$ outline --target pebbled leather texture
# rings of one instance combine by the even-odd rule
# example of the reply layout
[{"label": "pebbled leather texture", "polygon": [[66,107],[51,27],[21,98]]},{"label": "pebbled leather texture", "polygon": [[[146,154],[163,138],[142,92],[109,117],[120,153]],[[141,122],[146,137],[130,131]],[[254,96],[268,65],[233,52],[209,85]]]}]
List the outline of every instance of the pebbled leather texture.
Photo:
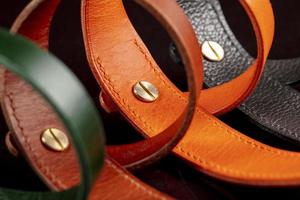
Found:
[{"label": "pebbled leather texture", "polygon": [[[300,113],[298,112],[300,107],[300,93],[286,85],[300,80],[300,58],[293,59],[273,60],[267,61],[262,79],[255,91],[244,103],[240,105],[239,109],[252,119],[251,121],[275,135],[290,141],[300,143]],[[204,61],[205,75],[205,83],[210,87],[222,84],[241,74],[253,62],[253,58],[247,53],[235,37],[230,29],[222,12],[222,8],[218,0],[194,0],[190,1],[184,0],[177,0],[186,13],[189,17],[196,33],[200,43],[206,40],[210,40],[218,42],[225,49],[225,56],[223,62],[214,62]]]}]

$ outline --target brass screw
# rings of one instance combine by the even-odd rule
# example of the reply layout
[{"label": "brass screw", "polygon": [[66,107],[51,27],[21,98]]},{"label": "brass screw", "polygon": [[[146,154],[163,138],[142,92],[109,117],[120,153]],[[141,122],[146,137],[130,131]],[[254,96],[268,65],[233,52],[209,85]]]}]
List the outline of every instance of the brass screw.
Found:
[{"label": "brass screw", "polygon": [[41,136],[41,140],[44,145],[50,149],[54,151],[59,151],[61,152],[67,149],[69,146],[70,145],[69,140],[66,134],[62,131],[58,129],[54,128],[49,128],[44,131]]},{"label": "brass screw", "polygon": [[146,102],[153,102],[157,99],[159,95],[159,91],[158,90],[152,83],[145,81],[140,81],[134,85],[133,88],[133,92],[136,97],[140,100]]},{"label": "brass screw", "polygon": [[202,45],[202,53],[204,57],[210,61],[212,61],[219,62],[223,60],[225,54],[223,49],[222,46],[217,43],[213,41],[205,41]]}]

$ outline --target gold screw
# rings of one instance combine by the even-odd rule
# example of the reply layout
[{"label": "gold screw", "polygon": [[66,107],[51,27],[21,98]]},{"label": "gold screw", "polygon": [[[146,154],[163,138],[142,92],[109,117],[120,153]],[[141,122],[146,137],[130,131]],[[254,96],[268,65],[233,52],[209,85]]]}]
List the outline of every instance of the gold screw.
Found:
[{"label": "gold screw", "polygon": [[158,90],[152,83],[145,81],[140,81],[134,85],[133,88],[133,92],[136,97],[140,100],[146,102],[153,102],[157,99],[159,95],[159,91]]},{"label": "gold screw", "polygon": [[70,145],[69,140],[66,134],[62,131],[58,129],[54,128],[49,128],[44,131],[41,136],[41,140],[44,145],[50,149],[54,151],[59,151],[61,152],[67,149],[69,146]]},{"label": "gold screw", "polygon": [[213,41],[205,41],[202,45],[202,53],[205,58],[211,61],[219,62],[223,60],[225,54],[223,49],[222,46],[217,43]]}]

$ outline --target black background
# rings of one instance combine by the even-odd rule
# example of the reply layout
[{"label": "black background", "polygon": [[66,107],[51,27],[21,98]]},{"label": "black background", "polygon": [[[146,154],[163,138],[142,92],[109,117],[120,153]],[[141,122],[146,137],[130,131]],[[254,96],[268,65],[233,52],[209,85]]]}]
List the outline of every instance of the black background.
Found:
[{"label": "black background", "polygon": [[[175,157],[171,155],[156,164],[134,173],[142,180],[159,189],[179,199],[251,199],[266,196],[273,199],[300,199],[300,188],[296,187],[290,188],[268,188],[243,186],[219,181],[198,172]],[[89,70],[85,56],[80,27],[79,0],[68,1],[64,0],[56,14],[52,25],[50,37],[50,50],[61,59],[75,72],[86,87],[99,108],[104,121],[109,144],[116,144],[142,139],[118,114],[109,115],[101,110],[98,101],[99,88]],[[131,1],[126,1],[126,7],[132,21],[158,63],[162,66],[173,66],[162,68],[166,73],[179,87],[184,88],[185,81],[182,77],[182,67],[174,65],[168,55],[169,38],[155,20]],[[270,57],[275,58],[288,58],[300,56],[300,0],[272,0],[276,21],[276,34]],[[8,130],[2,117],[1,119],[0,150],[0,186],[29,190],[47,190],[44,185],[21,157],[16,158],[7,153],[3,139]],[[255,40],[248,20],[237,0],[222,0],[221,3],[228,22],[239,40],[251,54],[255,56]],[[239,111],[235,110],[221,118],[222,120],[251,137],[273,146],[286,149],[298,151],[299,147],[269,136],[253,125]],[[0,26],[8,28],[22,8],[27,4],[28,0],[7,0],[2,2],[0,9]],[[299,84],[295,83],[294,87],[300,89]]]}]

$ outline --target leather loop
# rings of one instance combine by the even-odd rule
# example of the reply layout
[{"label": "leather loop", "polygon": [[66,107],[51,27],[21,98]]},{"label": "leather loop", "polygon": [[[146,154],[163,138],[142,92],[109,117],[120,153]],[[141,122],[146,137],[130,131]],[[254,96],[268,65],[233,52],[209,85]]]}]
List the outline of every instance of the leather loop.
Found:
[{"label": "leather loop", "polygon": [[[195,73],[202,74],[202,62],[200,49],[196,42],[196,38],[192,28],[188,22],[186,17],[175,1],[144,0],[135,1],[143,6],[161,22],[174,40],[182,56],[186,68],[190,93],[188,103],[182,114],[179,114],[177,119],[164,130],[156,136],[145,140],[136,144],[131,144],[108,148],[108,153],[120,163],[129,167],[142,164],[140,162],[148,162],[160,157],[173,148],[186,131],[191,122],[195,106],[195,101],[198,97],[202,87],[202,76],[195,77]],[[107,21],[115,20],[123,23],[127,16],[122,1],[102,1],[101,3],[97,1],[83,1],[82,8],[82,24],[85,41],[86,51],[91,68],[98,80],[102,85],[104,90],[109,94],[113,92],[118,93],[109,85],[103,84],[105,79],[109,80],[101,68],[115,68],[114,63],[109,61],[102,60],[103,53],[107,55],[119,48],[127,48],[128,55],[119,56],[119,64],[124,65],[130,65],[125,58],[138,51],[148,57],[146,50],[139,46],[140,40],[135,34],[133,27],[131,32],[123,33],[122,27],[117,25],[112,25],[103,29],[101,24]],[[133,78],[127,84],[127,88],[123,91],[133,98],[132,89],[133,85],[140,80]],[[141,102],[136,98],[135,102],[130,106],[151,107],[155,102],[148,104]],[[144,79],[151,82],[157,86],[156,81],[150,79],[145,76]],[[164,96],[163,90],[158,86],[161,96]],[[103,40],[107,41],[106,45],[101,44]],[[104,13],[98,16],[98,12]],[[124,22],[129,25],[129,21]],[[123,35],[123,37],[114,37],[119,36]],[[98,76],[102,73],[102,77]],[[161,97],[157,101],[161,101]],[[130,64],[135,65],[135,62]]]},{"label": "leather loop", "polygon": [[[300,93],[287,84],[293,83],[300,79],[300,58],[293,58],[291,59],[269,60],[266,62],[265,69],[258,86],[248,99],[239,106],[239,110],[251,118],[250,122],[252,122],[265,130],[264,134],[270,134],[281,139],[285,139],[294,144],[299,144],[300,139],[299,135],[300,129],[300,114],[296,108],[300,108]],[[189,16],[200,43],[207,40],[211,40],[217,42],[224,48],[225,56],[222,62],[214,62],[204,61],[205,75],[205,84],[209,87],[213,87],[227,82],[233,78],[239,75],[246,70],[250,63],[253,63],[253,59],[238,41],[227,22],[223,12],[219,0],[212,0],[208,1],[204,0],[196,1],[191,2],[187,0],[178,0],[178,2],[188,16]],[[201,17],[198,16],[201,12]],[[185,77],[181,76],[179,79]]]},{"label": "leather loop", "polygon": [[240,0],[241,3],[249,16],[256,34],[257,42],[257,58],[253,65],[242,74],[236,78],[226,83],[204,90],[199,102],[201,106],[205,108],[208,111],[213,114],[220,115],[225,113],[231,110],[237,106],[241,103],[252,93],[259,81],[263,71],[265,63],[271,47],[273,39],[274,27],[274,17],[273,13],[272,8],[269,1],[244,0]]},{"label": "leather loop", "polygon": [[[61,119],[69,133],[75,147],[80,162],[81,174],[81,184],[77,187],[61,193],[44,193],[24,192],[0,189],[0,197],[6,199],[35,199],[44,198],[44,199],[57,198],[86,199],[93,183],[103,163],[104,142],[102,125],[97,114],[96,108],[87,94],[83,87],[70,71],[59,61],[52,56],[44,52],[29,42],[18,36],[12,36],[5,31],[0,30],[1,45],[0,46],[0,63],[6,68],[25,80],[37,91],[45,98],[53,108]],[[12,114],[18,107],[11,107],[11,109],[6,109],[7,102],[13,103],[11,97],[12,93],[8,92],[6,86],[11,83],[5,78],[2,105],[6,112],[6,116],[10,115],[9,127],[14,127],[14,130],[21,130],[24,126],[17,116]],[[63,80],[68,88],[60,87],[58,83]],[[31,149],[33,157],[36,155],[35,149]],[[25,140],[26,145],[29,140]],[[43,68],[40,67],[43,63]],[[3,76],[6,78],[7,74]],[[85,129],[89,126],[88,130]]]}]

